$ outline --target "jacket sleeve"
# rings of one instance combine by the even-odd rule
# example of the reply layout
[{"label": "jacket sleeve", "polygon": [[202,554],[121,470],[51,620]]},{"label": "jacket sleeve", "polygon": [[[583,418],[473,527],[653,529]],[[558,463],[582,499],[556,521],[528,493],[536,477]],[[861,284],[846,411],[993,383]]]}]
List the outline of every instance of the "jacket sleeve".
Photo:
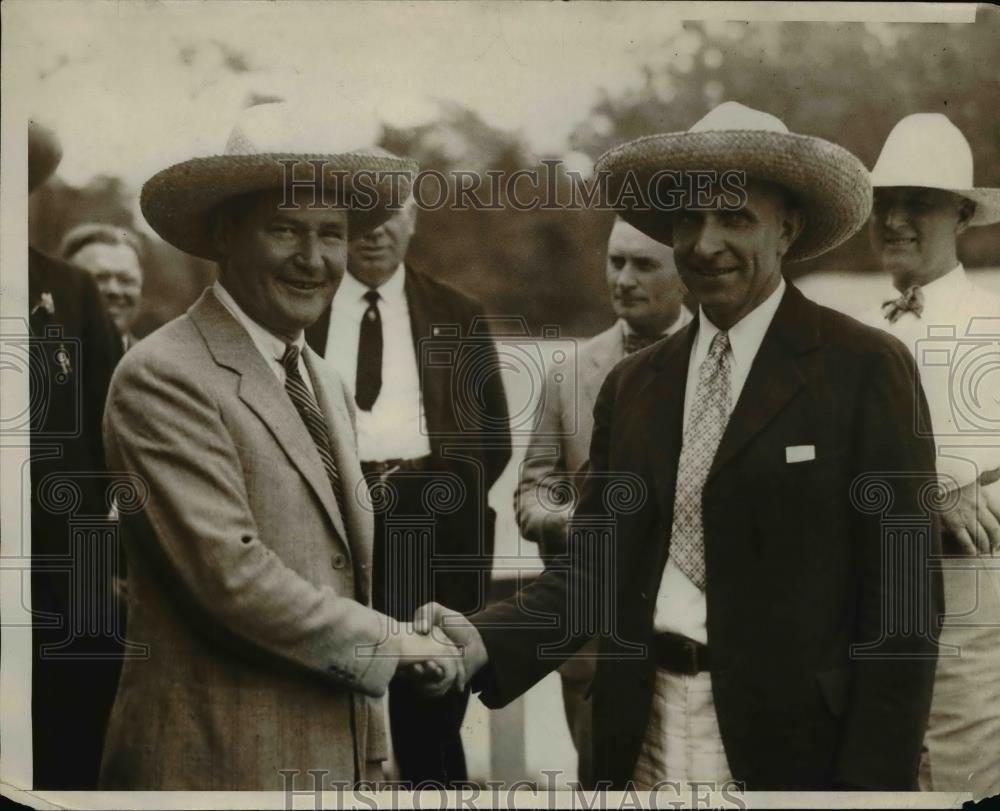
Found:
[{"label": "jacket sleeve", "polygon": [[619,371],[614,369],[604,381],[595,405],[589,460],[576,509],[568,524],[567,537],[568,554],[559,566],[552,566],[515,595],[469,617],[480,633],[488,655],[488,663],[473,682],[484,704],[492,708],[504,706],[522,694],[556,668],[583,645],[595,633],[580,618],[605,616],[609,608],[599,603],[607,594],[601,583],[608,569],[601,538],[583,525],[578,532],[575,528],[578,520],[585,523],[592,518],[609,519],[605,489],[610,481],[605,473],[609,468],[610,434]]},{"label": "jacket sleeve", "polygon": [[548,563],[554,557],[566,555],[567,525],[575,505],[571,483],[567,479],[562,443],[562,406],[559,386],[551,374],[547,374],[541,399],[542,409],[526,450],[514,496],[514,507],[521,535],[526,539],[538,544],[541,557]]},{"label": "jacket sleeve", "polygon": [[129,537],[175,587],[187,613],[193,612],[207,632],[252,654],[282,664],[305,669],[337,685],[375,696],[383,694],[395,670],[399,645],[389,633],[387,617],[326,586],[316,586],[289,567],[260,539],[242,475],[241,461],[223,415],[210,394],[184,373],[183,359],[156,360],[141,356],[141,347],[126,355],[113,380],[104,422],[104,434],[109,460],[148,483],[148,499],[140,518],[149,524],[146,530]]},{"label": "jacket sleeve", "polygon": [[906,347],[894,339],[884,352],[873,356],[856,416],[855,475],[866,478],[891,501],[891,514],[924,518],[930,527],[923,547],[916,532],[909,535],[885,531],[885,513],[862,509],[855,498],[857,525],[854,539],[861,583],[852,662],[851,697],[837,765],[837,778],[846,785],[865,789],[914,790],[923,737],[929,714],[937,655],[938,622],[943,606],[941,572],[930,568],[930,558],[941,554],[938,520],[929,509],[928,486],[935,482],[934,441],[915,432],[913,417],[927,417],[927,405],[916,379],[916,367]]}]

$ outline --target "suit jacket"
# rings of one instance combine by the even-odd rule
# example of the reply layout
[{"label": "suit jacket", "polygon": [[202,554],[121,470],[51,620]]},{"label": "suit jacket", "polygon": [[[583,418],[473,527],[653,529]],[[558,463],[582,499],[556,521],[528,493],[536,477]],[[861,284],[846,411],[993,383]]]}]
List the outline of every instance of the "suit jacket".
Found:
[{"label": "suit jacket", "polygon": [[[922,504],[921,491],[934,477],[934,444],[913,434],[913,418],[927,414],[909,354],[898,341],[809,301],[790,284],[764,339],[721,442],[703,493],[708,641],[716,712],[732,775],[752,790],[823,789],[841,783],[873,789],[913,788],[934,675],[941,578],[927,571],[927,555],[939,552],[939,529]],[[647,654],[659,581],[668,553],[688,362],[698,320],[679,333],[622,361],[608,376],[598,397],[588,476],[571,527],[569,567],[548,570],[517,597],[473,617],[491,660],[476,682],[488,706],[501,706],[535,683],[581,642],[587,631],[567,607],[580,604],[615,624],[601,629],[601,654],[594,686],[594,778],[622,786],[631,776],[648,718],[656,665]],[[786,463],[787,447],[814,446],[814,460]],[[646,486],[630,500],[620,498],[623,475]],[[852,653],[852,646],[880,640],[872,657]],[[888,611],[908,610],[912,624],[894,625]],[[912,534],[891,532],[893,519],[914,524]],[[914,608],[897,605],[908,593],[918,597]]]},{"label": "suit jacket", "polygon": [[307,349],[304,356],[329,433],[343,488],[345,513],[341,514],[315,445],[289,397],[245,331],[209,289],[188,311],[127,352],[113,379],[103,428],[110,466],[140,475],[149,485],[142,510],[118,501],[128,554],[129,640],[149,646],[149,657],[125,662],[108,732],[100,782],[107,789],[232,790],[282,790],[281,769],[323,769],[327,779],[354,781],[386,755],[384,724],[379,702],[395,669],[396,657],[385,645],[385,617],[369,608],[372,518],[355,495],[364,485],[355,449],[351,407],[339,377]]},{"label": "suit jacket", "polygon": [[602,383],[615,364],[625,357],[624,340],[621,323],[616,322],[612,327],[584,342],[579,348],[577,358],[577,379],[567,376],[557,381],[554,375],[546,375],[540,416],[525,454],[514,499],[514,507],[522,537],[538,544],[540,553],[545,560],[566,553],[566,528],[575,504],[573,500],[566,501],[562,486],[568,479],[573,491],[583,482],[580,472],[587,461],[593,425],[593,409]]},{"label": "suit jacket", "polygon": [[[494,549],[495,512],[487,504],[487,494],[506,466],[512,453],[506,396],[500,376],[498,355],[491,336],[482,330],[484,312],[480,304],[457,289],[406,266],[404,287],[419,370],[421,393],[432,459],[432,471],[449,473],[461,478],[466,495],[464,501],[453,512],[437,514],[437,539],[431,564],[434,571],[448,575],[434,578],[434,600],[466,613],[484,605]],[[317,353],[325,353],[330,316],[330,308],[306,333],[306,340]],[[480,364],[489,374],[469,374],[470,364]],[[428,363],[428,357],[451,357],[447,363]]]}]

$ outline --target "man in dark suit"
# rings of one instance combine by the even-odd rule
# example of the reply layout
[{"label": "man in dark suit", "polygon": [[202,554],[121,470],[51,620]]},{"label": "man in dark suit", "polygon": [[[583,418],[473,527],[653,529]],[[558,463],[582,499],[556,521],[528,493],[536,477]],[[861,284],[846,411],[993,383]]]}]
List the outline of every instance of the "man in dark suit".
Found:
[{"label": "man in dark suit", "polygon": [[[466,613],[484,607],[493,557],[495,514],[487,503],[488,492],[509,461],[511,450],[507,405],[496,350],[484,323],[482,307],[469,296],[403,263],[417,221],[413,199],[381,226],[350,242],[348,270],[331,306],[305,334],[311,347],[332,362],[352,390],[356,401],[359,454],[371,490],[376,520],[372,605],[397,619],[409,620],[417,607],[431,600]],[[439,698],[421,698],[408,680],[396,680],[389,688],[389,711],[392,740],[401,779],[415,784],[428,779],[448,786],[467,777],[460,732],[469,692],[454,692]]]},{"label": "man in dark suit", "polygon": [[[33,646],[32,695],[33,784],[35,788],[91,790],[96,787],[101,748],[120,669],[122,623],[112,596],[115,543],[110,521],[100,424],[110,379],[121,353],[119,337],[104,307],[96,285],[87,273],[29,248],[28,263],[31,388],[31,503]],[[34,192],[56,169],[62,152],[54,133],[33,121],[29,126],[29,191]]]},{"label": "man in dark suit", "polygon": [[649,189],[656,178],[683,183],[693,170],[744,171],[736,187],[714,186],[707,195],[676,185],[674,207],[631,207],[621,215],[646,233],[672,245],[680,274],[701,308],[686,329],[624,360],[609,374],[597,400],[588,476],[571,526],[569,556],[561,572],[551,568],[514,598],[466,619],[437,609],[421,611],[422,631],[433,621],[466,647],[466,672],[474,672],[486,704],[500,707],[538,681],[593,633],[602,637],[593,693],[594,781],[652,789],[666,781],[736,781],[753,790],[913,789],[931,699],[941,579],[928,571],[927,557],[939,551],[939,529],[923,503],[934,481],[934,444],[914,429],[928,415],[909,353],[898,341],[807,300],[782,277],[781,263],[821,255],[861,228],[872,204],[865,168],[850,153],[821,139],[794,135],[775,117],[731,103],[716,108],[688,132],[654,136],[611,150],[596,167],[609,175],[612,195],[628,181]]}]

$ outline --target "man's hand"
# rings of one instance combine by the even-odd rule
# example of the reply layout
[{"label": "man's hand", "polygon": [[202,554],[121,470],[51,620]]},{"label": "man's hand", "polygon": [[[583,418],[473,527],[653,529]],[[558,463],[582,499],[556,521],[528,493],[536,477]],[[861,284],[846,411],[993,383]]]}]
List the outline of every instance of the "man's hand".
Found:
[{"label": "man's hand", "polygon": [[424,634],[434,637],[442,637],[453,645],[460,651],[461,657],[460,678],[454,683],[457,690],[464,690],[469,681],[488,662],[488,654],[477,629],[463,614],[433,602],[420,607],[415,613],[413,627],[418,634]]},{"label": "man's hand", "polygon": [[980,478],[957,490],[958,501],[954,508],[941,513],[943,528],[954,536],[966,554],[973,556],[997,554],[1000,550],[1000,485],[996,484],[1000,476],[1000,470],[984,473]]},{"label": "man's hand", "polygon": [[466,682],[462,652],[442,632],[434,635],[417,633],[411,623],[402,623],[397,633],[399,644],[399,659],[396,672],[417,681],[417,691],[426,697],[440,697],[458,684],[460,690]]}]

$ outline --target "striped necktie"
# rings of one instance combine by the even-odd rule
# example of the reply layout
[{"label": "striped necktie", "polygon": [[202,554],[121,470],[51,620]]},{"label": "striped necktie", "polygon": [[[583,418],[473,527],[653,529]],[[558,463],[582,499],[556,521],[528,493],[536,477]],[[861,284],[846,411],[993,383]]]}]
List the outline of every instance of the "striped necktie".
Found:
[{"label": "striped necktie", "polygon": [[286,373],[285,388],[304,423],[316,447],[327,474],[342,517],[346,520],[346,516],[339,474],[333,457],[327,425],[319,406],[304,381],[299,370],[299,348],[291,343],[286,349],[281,361]]}]

